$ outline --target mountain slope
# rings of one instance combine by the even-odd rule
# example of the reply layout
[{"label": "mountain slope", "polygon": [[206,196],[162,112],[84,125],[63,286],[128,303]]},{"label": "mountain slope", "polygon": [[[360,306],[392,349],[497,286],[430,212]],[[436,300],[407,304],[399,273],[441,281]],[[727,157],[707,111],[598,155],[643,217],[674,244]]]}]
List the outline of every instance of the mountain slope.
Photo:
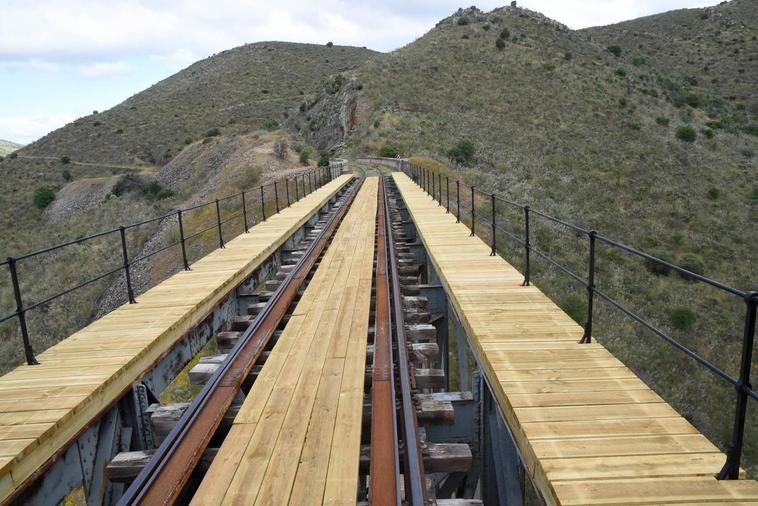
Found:
[{"label": "mountain slope", "polygon": [[[668,67],[639,66],[622,53],[620,58],[608,50],[609,43],[583,31],[577,33],[526,9],[509,7],[485,13],[472,8],[460,11],[411,44],[348,73],[337,91],[332,87],[304,100],[301,112],[290,115],[289,124],[314,144],[341,147],[350,154],[374,154],[385,144],[397,146],[403,154],[421,154],[444,160],[450,148],[461,139],[472,140],[476,147],[475,160],[458,174],[485,191],[494,191],[648,251],[658,252],[744,290],[752,288],[758,279],[756,251],[758,207],[757,116],[746,107],[758,88],[754,75],[746,73],[746,99],[733,101],[712,90],[698,101],[690,97],[694,86],[673,75]],[[600,288],[735,375],[740,351],[742,302],[676,276],[652,274],[642,261],[603,248],[598,261]],[[599,304],[595,333],[620,357],[723,447],[730,437],[732,389],[606,305]],[[586,273],[587,240],[535,219],[531,227],[535,244],[577,273]],[[536,259],[537,284],[582,322],[586,311],[584,288]],[[509,260],[521,267],[521,250],[504,236],[499,242]],[[672,321],[679,310],[691,311],[696,321],[691,328],[677,328]],[[512,210],[507,225],[520,234],[522,215]],[[745,449],[753,466],[758,460],[758,437]],[[758,416],[751,417],[751,434],[758,434]]]},{"label": "mountain slope", "polygon": [[0,139],[0,156],[4,156],[21,148],[23,145],[12,142]]}]

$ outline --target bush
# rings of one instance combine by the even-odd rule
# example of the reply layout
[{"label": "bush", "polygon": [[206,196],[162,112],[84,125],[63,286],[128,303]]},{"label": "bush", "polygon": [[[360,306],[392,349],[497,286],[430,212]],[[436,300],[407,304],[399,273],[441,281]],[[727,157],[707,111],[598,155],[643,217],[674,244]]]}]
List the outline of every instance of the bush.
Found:
[{"label": "bush", "polygon": [[286,159],[288,150],[288,142],[284,139],[277,139],[273,144],[273,151],[276,157],[282,160]]},{"label": "bush", "polygon": [[379,156],[389,158],[394,158],[399,157],[400,153],[397,147],[389,144],[386,144],[380,149]]},{"label": "bush", "polygon": [[695,314],[690,309],[682,307],[679,307],[672,310],[670,315],[671,323],[676,329],[686,331],[692,329],[696,320]]},{"label": "bush", "polygon": [[269,130],[275,130],[279,128],[279,122],[275,120],[271,119],[267,120],[263,123],[263,125],[264,129]]},{"label": "bush", "polygon": [[68,182],[72,180],[72,176],[71,172],[67,169],[64,169],[61,174],[62,177],[64,181]]},{"label": "bush", "polygon": [[693,94],[689,94],[684,97],[684,102],[688,105],[694,108],[698,108],[701,104],[701,100],[700,96]]},{"label": "bush", "polygon": [[65,155],[61,157],[60,160],[62,164],[69,164],[71,161],[70,157]]},{"label": "bush", "polygon": [[681,140],[687,142],[692,143],[696,140],[697,134],[695,130],[692,126],[688,125],[682,125],[677,128],[676,133],[676,137]]},{"label": "bush", "polygon": [[476,149],[475,144],[471,141],[463,138],[448,151],[448,157],[453,161],[459,164],[468,165],[473,162]]},{"label": "bush", "polygon": [[120,196],[135,191],[144,189],[144,183],[140,177],[133,174],[126,174],[121,177],[112,188],[111,193],[116,196]]},{"label": "bush", "polygon": [[670,120],[669,119],[665,117],[659,116],[660,117],[656,117],[656,123],[663,126],[668,126],[670,122]]},{"label": "bush", "polygon": [[309,162],[310,150],[308,147],[302,147],[299,152],[299,162],[304,165],[308,165]]},{"label": "bush", "polygon": [[612,45],[608,46],[607,50],[615,56],[620,57],[623,51],[622,47],[618,45]]},{"label": "bush", "polygon": [[322,167],[324,167],[329,166],[330,156],[328,152],[326,151],[320,151],[317,166]]},{"label": "bush", "polygon": [[327,41],[326,47],[330,48],[333,47],[333,42],[329,41],[328,43]]},{"label": "bush", "polygon": [[548,71],[552,71],[555,69],[555,65],[552,63],[551,63],[548,62],[543,64],[543,68]]},{"label": "bush", "polygon": [[491,27],[490,26],[489,24],[484,24],[482,27],[483,30],[485,31],[489,31]]},{"label": "bush", "polygon": [[561,309],[565,312],[576,322],[581,325],[585,324],[587,312],[586,303],[585,299],[577,295],[567,295],[560,305]]},{"label": "bush", "polygon": [[498,49],[501,50],[505,48],[506,44],[504,40],[500,38],[498,38],[497,40],[496,38],[495,44]]},{"label": "bush", "polygon": [[708,197],[712,200],[717,200],[720,196],[720,189],[716,187],[713,187],[708,190]]},{"label": "bush", "polygon": [[703,134],[704,134],[706,138],[710,139],[714,138],[715,134],[713,130],[709,128],[704,130],[703,129]]},{"label": "bush", "polygon": [[749,134],[754,136],[758,136],[758,123],[753,123],[749,125],[747,125],[744,129],[744,131]]},{"label": "bush", "polygon": [[211,128],[206,132],[205,137],[213,137],[221,135],[221,130],[218,128]]},{"label": "bush", "polygon": [[565,52],[564,55],[564,60],[568,61],[572,60],[573,56],[574,55],[570,52]]},{"label": "bush", "polygon": [[506,40],[510,38],[510,32],[508,28],[503,28],[500,33],[499,36],[500,39]]},{"label": "bush", "polygon": [[626,75],[626,71],[624,70],[625,69],[619,68],[615,71],[615,74],[621,77],[625,77]]},{"label": "bush", "polygon": [[14,153],[10,153],[8,156],[9,159],[16,159],[18,155],[16,152],[12,152]]},{"label": "bush", "polygon": [[[646,259],[645,263],[646,267],[651,273],[662,276],[666,276],[670,274],[671,268],[652,260]],[[661,260],[671,263],[675,263],[675,259],[672,255],[666,252],[658,251],[660,252],[652,252],[651,255]]]},{"label": "bush", "polygon": [[55,198],[55,191],[51,187],[45,186],[40,186],[34,190],[33,195],[33,202],[35,206],[40,209],[46,208]]},{"label": "bush", "polygon": [[644,58],[640,57],[634,57],[632,60],[632,64],[637,67],[638,67],[645,64],[646,62]]},{"label": "bush", "polygon": [[[687,253],[680,258],[678,264],[682,268],[699,275],[704,275],[705,269],[705,264],[702,258],[698,255],[691,253]],[[679,273],[684,279],[691,279],[691,277],[687,275]]]},{"label": "bush", "polygon": [[468,18],[464,16],[465,17],[459,17],[457,21],[457,25],[460,26],[464,26],[469,24],[470,22]]}]

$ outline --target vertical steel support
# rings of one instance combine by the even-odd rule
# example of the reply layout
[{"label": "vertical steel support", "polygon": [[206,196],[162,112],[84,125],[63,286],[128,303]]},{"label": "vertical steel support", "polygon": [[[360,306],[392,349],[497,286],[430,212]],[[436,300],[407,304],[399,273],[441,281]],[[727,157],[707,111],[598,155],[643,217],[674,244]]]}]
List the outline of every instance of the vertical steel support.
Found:
[{"label": "vertical steel support", "polygon": [[492,215],[491,219],[492,247],[490,256],[496,256],[496,207],[495,196],[494,192],[491,196],[491,211]]},{"label": "vertical steel support", "polygon": [[431,181],[431,192],[430,194],[434,202],[435,199],[436,201],[435,192],[435,180],[433,172],[430,171]]},{"label": "vertical steel support", "polygon": [[475,189],[473,185],[471,188],[471,217],[472,221],[471,228],[471,232],[470,236],[475,236]]},{"label": "vertical steel support", "polygon": [[262,217],[262,221],[266,221],[265,199],[265,190],[263,185],[261,185],[260,188],[261,207]]},{"label": "vertical steel support", "polygon": [[587,288],[588,297],[587,316],[584,328],[584,333],[579,343],[585,344],[591,342],[592,327],[593,321],[594,290],[595,286],[595,247],[597,231],[591,230],[588,234],[590,240],[589,251],[589,269]]},{"label": "vertical steel support", "polygon": [[312,173],[310,170],[308,173],[308,193],[309,195],[312,191]]},{"label": "vertical steel support", "polygon": [[456,219],[456,223],[460,223],[461,222],[460,217],[461,216],[460,209],[460,181],[456,179],[456,198],[457,206]]},{"label": "vertical steel support", "polygon": [[300,200],[299,193],[299,189],[298,176],[296,175],[294,179],[295,193],[295,200],[296,202]]},{"label": "vertical steel support", "polygon": [[530,216],[529,214],[530,208],[527,204],[524,207],[525,231],[524,253],[525,257],[525,267],[524,280],[522,286],[530,286]]},{"label": "vertical steel support", "polygon": [[219,199],[216,199],[215,202],[217,222],[218,235],[219,239],[219,248],[225,248],[224,244],[222,231],[222,227],[220,210],[220,206]]},{"label": "vertical steel support", "polygon": [[450,211],[450,193],[449,180],[449,176],[446,176],[446,214],[451,212]]},{"label": "vertical steel support", "polygon": [[122,248],[123,264],[123,268],[125,273],[125,277],[127,290],[128,299],[130,304],[136,303],[133,291],[131,282],[130,269],[127,247],[125,231],[124,225],[119,227]]},{"label": "vertical steel support", "polygon": [[273,186],[274,184],[275,201],[275,205],[276,213],[280,213],[279,203],[278,190],[277,181],[274,181]]},{"label": "vertical steel support", "polygon": [[16,304],[16,313],[19,321],[19,325],[21,332],[26,361],[28,365],[35,365],[39,364],[34,355],[34,351],[30,342],[26,318],[25,315],[26,311],[23,304],[16,266],[16,259],[12,257],[7,258],[14,293],[14,297]]},{"label": "vertical steel support", "polygon": [[291,205],[290,195],[289,186],[289,179],[287,178],[286,177],[284,181],[286,186],[286,191],[287,207],[290,207]]},{"label": "vertical steel support", "polygon": [[718,475],[718,479],[728,479],[733,480],[739,478],[741,457],[743,447],[748,396],[748,391],[751,387],[750,382],[751,363],[752,359],[755,335],[756,319],[756,310],[758,306],[758,292],[747,292],[744,297],[746,308],[739,381],[736,387],[736,406],[732,439],[727,452],[727,460]]},{"label": "vertical steel support", "polygon": [[437,190],[438,198],[438,205],[441,206],[442,204],[442,190],[441,177],[441,173],[439,173],[438,176],[438,192]]},{"label": "vertical steel support", "polygon": [[177,212],[180,236],[180,240],[182,256],[183,266],[184,270],[190,270],[186,250],[186,243],[183,226],[182,210],[180,208]]},{"label": "vertical steel support", "polygon": [[247,233],[249,232],[249,229],[247,213],[247,208],[244,190],[241,194],[242,208],[243,218],[244,232]]}]

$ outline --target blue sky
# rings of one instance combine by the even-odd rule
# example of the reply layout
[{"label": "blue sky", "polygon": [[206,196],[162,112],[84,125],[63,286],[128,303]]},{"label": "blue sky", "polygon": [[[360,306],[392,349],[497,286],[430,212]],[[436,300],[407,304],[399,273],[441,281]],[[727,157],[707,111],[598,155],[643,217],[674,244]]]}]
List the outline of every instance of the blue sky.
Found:
[{"label": "blue sky", "polygon": [[[381,51],[389,51],[416,39],[458,8],[472,5],[446,0],[403,1],[399,0],[280,0],[276,2],[257,0],[62,0],[0,0],[0,139],[28,143],[82,115],[107,109],[197,60],[222,50],[259,40],[279,40],[364,46]],[[717,4],[712,0],[520,0],[518,4],[539,11],[573,28],[601,25],[673,9]],[[489,10],[510,2],[486,0],[474,3],[482,10]],[[387,29],[378,29],[379,22]]]}]

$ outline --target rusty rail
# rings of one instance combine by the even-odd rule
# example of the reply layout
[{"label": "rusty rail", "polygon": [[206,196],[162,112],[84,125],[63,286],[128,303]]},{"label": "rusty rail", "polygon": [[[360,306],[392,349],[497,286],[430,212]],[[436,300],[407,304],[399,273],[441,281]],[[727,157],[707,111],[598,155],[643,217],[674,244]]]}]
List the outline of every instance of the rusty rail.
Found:
[{"label": "rusty rail", "polygon": [[156,505],[174,504],[180,495],[222,419],[260,355],[293,301],[306,278],[347,212],[361,185],[362,179],[350,190],[343,203],[316,240],[311,243],[305,253],[272,296],[268,305],[244,332],[232,350],[168,435],[146,467],[142,470],[117,504],[124,506],[137,504]]}]

